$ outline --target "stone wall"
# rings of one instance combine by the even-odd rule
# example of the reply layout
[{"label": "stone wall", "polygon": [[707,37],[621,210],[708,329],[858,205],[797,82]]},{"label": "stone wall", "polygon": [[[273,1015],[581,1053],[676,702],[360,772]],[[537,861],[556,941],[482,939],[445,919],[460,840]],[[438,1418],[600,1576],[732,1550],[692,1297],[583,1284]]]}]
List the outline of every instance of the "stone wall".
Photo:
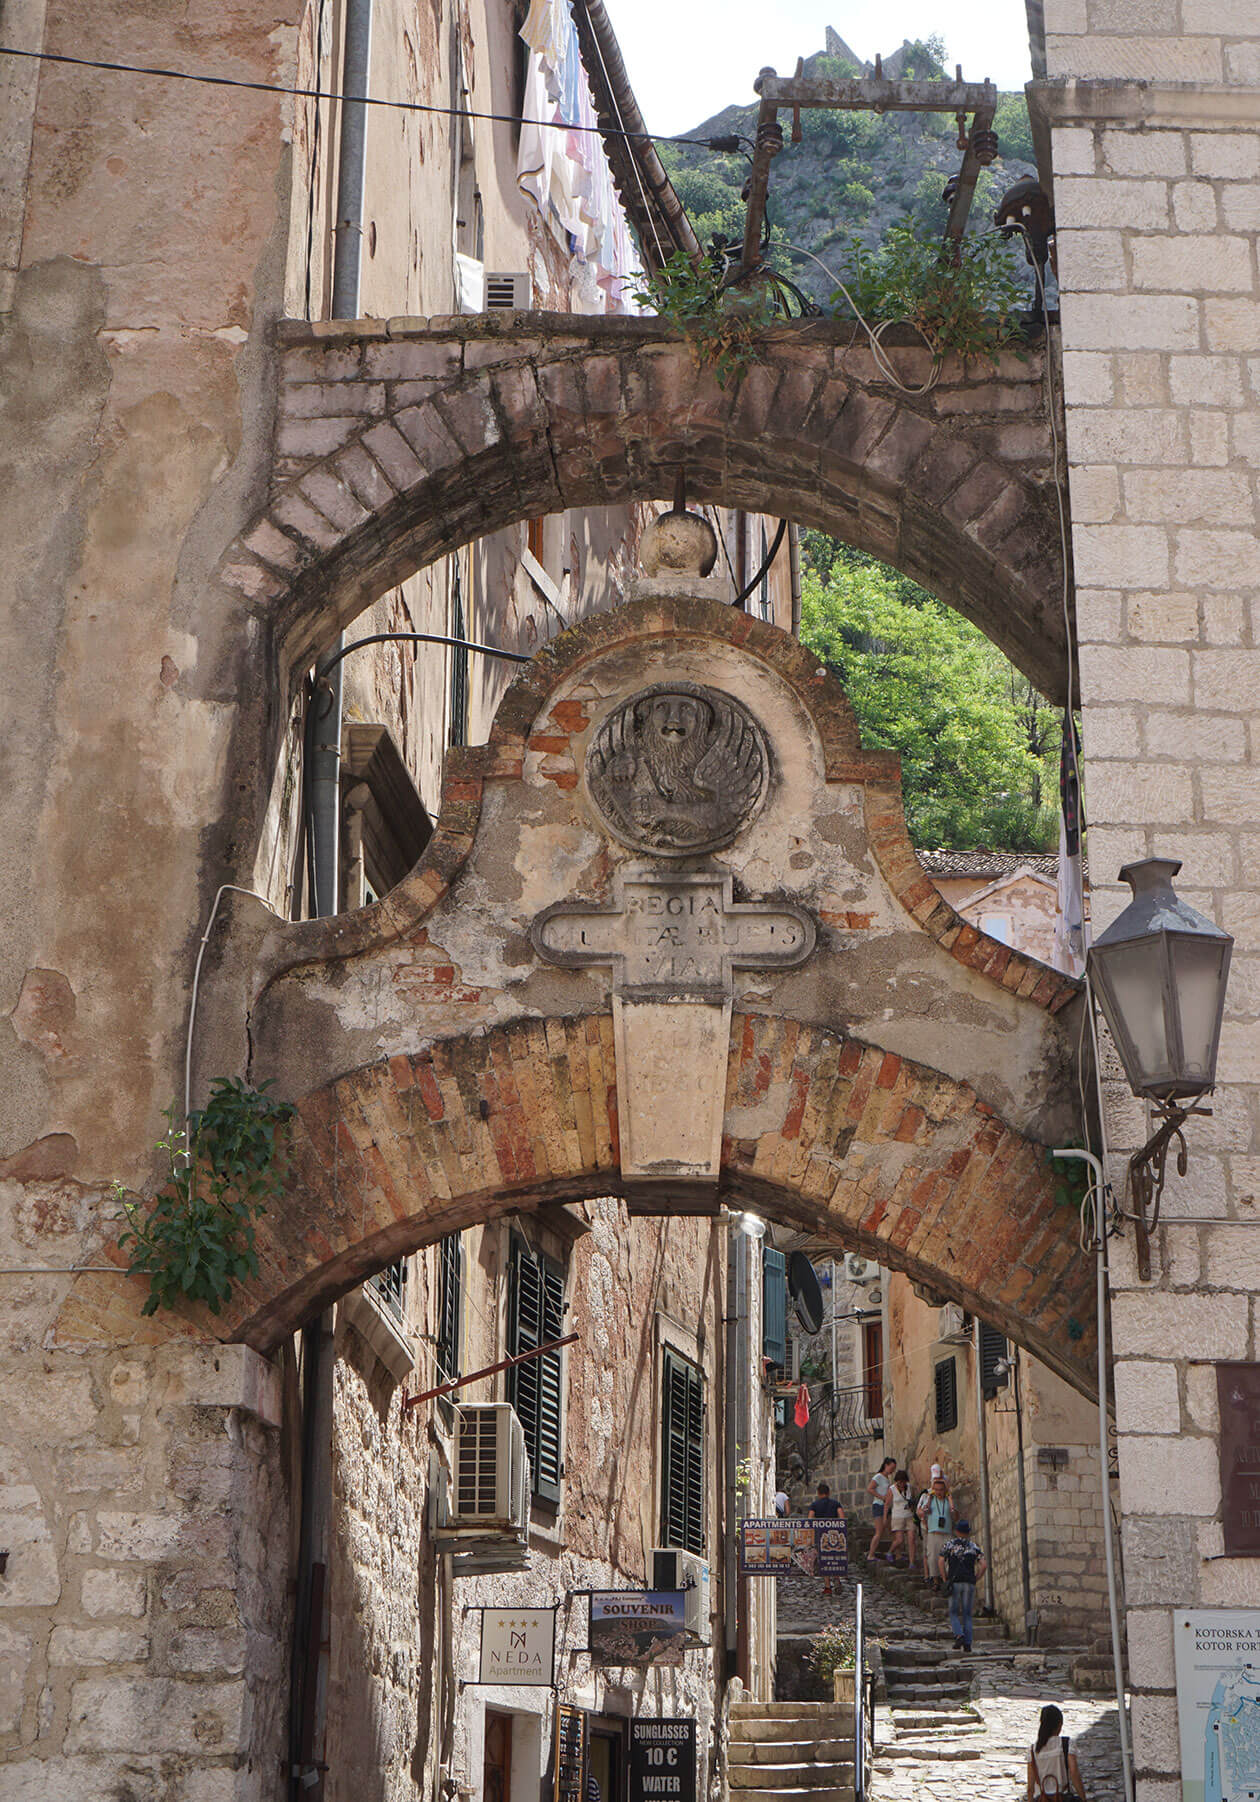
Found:
[{"label": "stone wall", "polygon": [[9,1552],[0,1587],[0,1761],[7,1766],[3,1793],[34,1802],[57,1802],[72,1790],[86,1802],[126,1795],[142,1799],[270,1796],[283,1741],[287,1661],[290,1479],[281,1444],[281,1374],[245,1348],[168,1343],[106,1352],[49,1351],[23,1383],[6,1382],[6,1447],[0,1454],[0,1540]]},{"label": "stone wall", "polygon": [[[1096,927],[1105,928],[1127,898],[1115,881],[1124,860],[1158,853],[1183,859],[1182,892],[1237,937],[1213,1118],[1191,1122],[1189,1175],[1169,1182],[1150,1285],[1137,1280],[1131,1236],[1115,1244],[1110,1272],[1136,1761],[1140,1802],[1171,1802],[1181,1793],[1172,1661],[1172,1607],[1260,1603],[1256,1564],[1222,1559],[1213,1359],[1254,1358],[1260,1242],[1252,1225],[1259,1161],[1260,944],[1256,860],[1260,823],[1254,696],[1260,575],[1256,358],[1260,345],[1256,188],[1260,165],[1260,25],[1250,0],[1190,0],[1131,11],[1102,0],[1048,0],[1045,8],[1062,298],[1064,366],[1091,873]],[[1105,1083],[1113,1184],[1123,1194],[1123,1156],[1144,1141],[1147,1125],[1111,1061]]]}]

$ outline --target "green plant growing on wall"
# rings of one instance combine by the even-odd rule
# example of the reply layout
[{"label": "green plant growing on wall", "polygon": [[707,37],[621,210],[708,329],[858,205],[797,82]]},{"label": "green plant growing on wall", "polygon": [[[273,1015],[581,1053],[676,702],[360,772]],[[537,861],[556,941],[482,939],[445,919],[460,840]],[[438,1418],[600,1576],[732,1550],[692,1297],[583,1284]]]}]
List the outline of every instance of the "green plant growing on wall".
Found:
[{"label": "green plant growing on wall", "polygon": [[855,1665],[856,1641],[854,1627],[838,1623],[826,1626],[813,1636],[805,1659],[826,1693],[830,1692],[833,1676],[837,1670],[853,1669]]},{"label": "green plant growing on wall", "polygon": [[852,299],[837,288],[831,300],[839,316],[855,309],[871,323],[905,321],[918,328],[938,359],[950,354],[996,362],[1001,352],[1017,342],[1024,295],[1017,280],[1010,246],[994,233],[976,233],[961,240],[956,260],[943,250],[939,238],[908,224],[892,225],[874,250],[854,243],[840,272]]},{"label": "green plant growing on wall", "polygon": [[283,1189],[283,1128],[295,1111],[291,1104],[274,1100],[265,1093],[269,1083],[254,1089],[239,1078],[216,1078],[206,1107],[189,1115],[186,1132],[175,1107],[165,1110],[170,1129],[156,1147],[167,1155],[170,1174],[147,1212],[116,1184],[113,1189],[127,1223],[117,1242],[130,1257],[127,1273],[148,1275],[150,1290],[142,1311],[146,1316],[185,1300],[203,1303],[216,1315],[230,1298],[234,1285],[257,1274],[256,1222]]},{"label": "green plant growing on wall", "polygon": [[633,291],[636,298],[679,329],[686,338],[697,367],[711,366],[720,387],[740,378],[755,359],[758,334],[774,320],[778,309],[774,294],[764,287],[745,289],[725,286],[725,264],[719,257],[706,257],[697,268],[680,249],[655,273],[644,277],[641,285]]},{"label": "green plant growing on wall", "polygon": [[1083,1160],[1073,1159],[1060,1160],[1048,1153],[1048,1162],[1056,1182],[1055,1198],[1058,1205],[1071,1208],[1078,1214],[1083,1214],[1089,1202],[1093,1178],[1090,1168]]}]

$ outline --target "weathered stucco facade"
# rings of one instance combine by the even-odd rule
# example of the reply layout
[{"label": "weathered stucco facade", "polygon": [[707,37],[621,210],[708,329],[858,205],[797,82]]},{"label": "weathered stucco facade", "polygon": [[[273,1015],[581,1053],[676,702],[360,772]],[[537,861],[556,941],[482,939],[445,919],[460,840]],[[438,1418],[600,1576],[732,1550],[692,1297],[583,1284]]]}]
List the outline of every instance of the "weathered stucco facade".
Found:
[{"label": "weathered stucco facade", "polygon": [[[510,1199],[536,1220],[537,1171],[513,1188],[469,1074],[476,1055],[563,1018],[568,1053],[601,1038],[606,995],[590,974],[540,969],[518,1017],[486,1000],[447,1069],[460,1105],[394,1143],[415,1199],[444,1146],[485,1170],[456,1193],[466,1210],[332,1207],[333,1237],[264,1245],[269,1276],[229,1319],[142,1317],[143,1288],[107,1260],[118,1210],[109,1185],[153,1193],[163,1109],[180,1095],[194,956],[221,883],[259,890],[286,921],[301,903],[294,834],[300,678],[340,625],[452,633],[457,559],[466,631],[525,651],[625,597],[638,523],[629,507],[667,498],[682,449],[706,502],[794,513],[889,558],[978,618],[1059,698],[1068,688],[1048,428],[1035,366],[980,385],[947,371],[961,414],[898,403],[829,327],[776,334],[745,385],[720,397],[654,323],[453,322],[459,254],[529,276],[531,299],[553,313],[594,303],[583,274],[514,187],[511,124],[480,127],[472,152],[450,118],[400,117],[370,130],[359,324],[310,327],[329,307],[336,109],[288,97],[8,59],[0,71],[5,537],[0,644],[8,679],[0,964],[6,1103],[0,1152],[6,1415],[0,1541],[0,1719],[7,1786],[23,1797],[263,1798],[284,1793],[300,1413],[291,1332],[371,1269],[452,1229],[491,1273]],[[1245,0],[1161,0],[1133,18],[1110,0],[1047,0],[1040,108],[1050,126],[1062,289],[1061,358],[1095,920],[1112,917],[1118,864],[1155,851],[1183,858],[1187,892],[1238,938],[1214,1117],[1194,1122],[1189,1176],[1168,1190],[1153,1283],[1139,1283],[1127,1238],[1112,1247],[1112,1320],[1134,1726],[1141,1802],[1178,1794],[1171,1609],[1260,1603],[1255,1564],[1222,1557],[1213,1359],[1254,1358],[1260,1255],[1251,1222],[1260,1157],[1254,672],[1257,592],[1260,35]],[[790,971],[741,996],[724,1172],[731,1195],[818,1225],[788,1143],[835,1158],[842,1103],[867,1120],[867,1166],[895,1195],[894,1165],[965,1114],[994,1174],[1025,1157],[1029,1206],[1053,1102],[1031,1079],[1066,993],[916,891],[887,767],[868,790],[861,882],[840,868],[859,808],[848,793],[826,881],[841,885],[826,951],[853,956],[882,933],[938,991],[916,1020],[909,976],[890,1018]],[[423,1635],[446,1606],[424,1537],[430,1434],[343,1319],[336,1370],[332,1590],[347,1637],[330,1649],[328,1716],[393,1800],[478,1781],[480,1714],[444,1719]],[[390,944],[419,973],[428,914],[467,934],[487,853],[461,809],[531,782],[547,827],[573,844],[551,875],[598,899],[613,872],[583,828],[561,746],[520,748],[521,773],[447,756],[452,662],[387,651],[348,676],[350,722],[388,728],[430,816],[448,810],[429,858],[390,900],[332,923],[275,928],[300,953],[274,966],[264,1014],[287,985],[313,1018]],[[551,1586],[638,1577],[655,1503],[647,1421],[631,1444],[641,1530],[604,1544],[595,1468],[660,1311],[717,1327],[722,1284],[694,1289],[716,1230],[623,1221],[612,1130],[556,1154],[564,1204],[591,1203],[572,1278],[599,1356],[569,1363],[569,1407],[582,1415],[566,1536],[535,1548]],[[211,20],[30,2],[5,13],[10,45],[118,62],[139,41],[153,66],[214,65],[277,90],[337,76],[340,22],[298,2],[217,7]],[[372,83],[512,112],[507,11],[411,14],[379,6]],[[290,1208],[330,1201],[311,1126],[369,1059],[431,1060],[449,993],[425,1001],[417,975],[417,1043],[367,1011],[330,1062],[323,1029],[280,1045],[259,1018],[258,1066],[287,1071],[304,1108]],[[247,1069],[248,912],[235,898],[211,959],[200,1078]],[[1047,1249],[985,1313],[1085,1381],[1089,1339],[1056,1339],[1070,1311]],[[902,1194],[895,1218],[842,1208],[841,1242],[896,1255],[978,1300],[981,1274],[956,1269],[944,1192],[931,1245]],[[1103,1089],[1113,1156],[1141,1142],[1145,1124],[1109,1066]],[[809,886],[782,844],[741,872],[757,896]],[[474,668],[467,734],[481,744],[507,677]],[[414,1261],[410,1325],[431,1332],[436,1253]],[[690,673],[729,678],[741,646],[711,631]],[[483,242],[460,240],[460,180],[480,172]],[[1015,1087],[985,1037],[1005,1020],[1022,1049]],[[705,1705],[704,1682],[690,1675],[649,1706]],[[352,395],[353,429],[329,428],[323,390]],[[666,1307],[649,1273],[662,1245],[679,1286]],[[545,525],[527,562],[521,522],[567,512]],[[975,1020],[971,1069],[957,1031],[959,1007]],[[329,1773],[326,1794],[362,1789],[345,1767]],[[458,345],[458,366],[403,367]],[[398,1074],[368,1097],[388,1120]],[[792,624],[782,578],[771,611]]]}]

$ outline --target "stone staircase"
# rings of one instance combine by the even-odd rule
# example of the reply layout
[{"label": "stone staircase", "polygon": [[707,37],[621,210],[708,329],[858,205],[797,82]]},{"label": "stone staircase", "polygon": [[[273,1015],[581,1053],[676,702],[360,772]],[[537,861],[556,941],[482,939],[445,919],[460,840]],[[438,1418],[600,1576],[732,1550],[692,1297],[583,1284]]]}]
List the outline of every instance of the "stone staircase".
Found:
[{"label": "stone staircase", "polygon": [[741,1702],[731,1706],[727,1752],[728,1802],[854,1802],[854,1712],[852,1706],[814,1702]]}]

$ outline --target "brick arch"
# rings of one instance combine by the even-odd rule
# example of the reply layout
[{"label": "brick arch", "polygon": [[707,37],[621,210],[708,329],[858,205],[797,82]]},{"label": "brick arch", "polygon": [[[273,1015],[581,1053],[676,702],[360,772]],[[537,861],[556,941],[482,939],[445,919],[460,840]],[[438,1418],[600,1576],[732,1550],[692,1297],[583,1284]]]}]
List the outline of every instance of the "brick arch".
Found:
[{"label": "brick arch", "polygon": [[[1092,1266],[1079,1249],[1076,1214],[1057,1205],[1044,1150],[1004,1123],[964,1084],[819,1025],[738,1012],[732,1020],[720,1193],[776,1219],[823,1232],[977,1311],[1087,1393],[1091,1388],[1094,1333]],[[240,1291],[219,1331],[268,1352],[301,1321],[387,1263],[463,1225],[599,1194],[621,1193],[612,1022],[606,1015],[517,1022],[359,1068],[307,1095],[298,1103],[288,1195],[261,1223],[259,1278]]]},{"label": "brick arch", "polygon": [[[902,395],[882,377],[854,329],[829,322],[788,322],[766,333],[760,360],[725,390],[696,366],[686,343],[659,320],[514,314],[469,319],[280,325],[281,384],[271,488],[265,513],[224,559],[223,576],[269,614],[290,668],[305,661],[387,587],[470,540],[539,514],[669,495],[681,461],[695,498],[788,516],[824,529],[899,568],[972,619],[1048,694],[1063,696],[1068,651],[1060,602],[1062,571],[1038,353],[997,369],[951,361],[928,396]],[[929,366],[922,347],[906,343],[891,352],[908,382],[921,381]]]}]

